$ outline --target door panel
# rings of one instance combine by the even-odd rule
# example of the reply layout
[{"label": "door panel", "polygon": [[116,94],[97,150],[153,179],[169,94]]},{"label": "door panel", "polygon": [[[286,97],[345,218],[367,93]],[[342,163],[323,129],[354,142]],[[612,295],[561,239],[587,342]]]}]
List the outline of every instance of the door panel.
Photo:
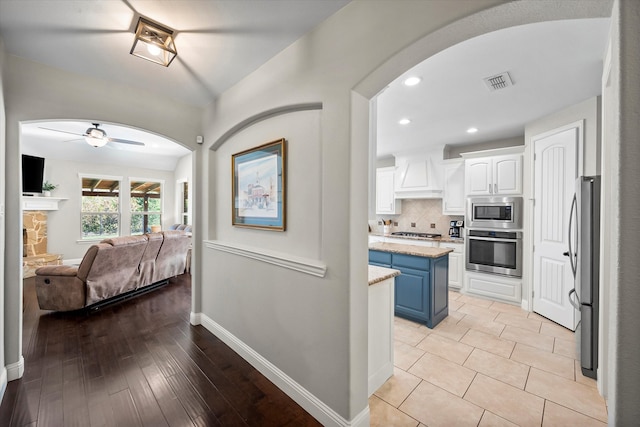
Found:
[{"label": "door panel", "polygon": [[574,185],[577,174],[577,152],[579,132],[577,127],[571,127],[540,138],[534,137],[534,145],[535,159],[534,164],[535,184],[534,193],[535,200],[534,215],[534,260],[533,283],[534,289],[533,310],[538,313],[570,329],[575,331],[578,316],[568,300],[568,293],[573,287],[574,281],[569,259],[562,254],[568,249],[568,237],[569,213],[574,191]]}]

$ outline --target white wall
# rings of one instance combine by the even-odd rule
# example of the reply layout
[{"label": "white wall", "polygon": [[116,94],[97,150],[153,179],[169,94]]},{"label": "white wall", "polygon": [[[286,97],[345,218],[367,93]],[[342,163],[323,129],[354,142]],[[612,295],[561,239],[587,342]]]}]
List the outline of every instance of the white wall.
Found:
[{"label": "white wall", "polygon": [[[4,92],[4,69],[5,63],[4,42],[0,37],[0,177],[4,177],[5,165],[5,136],[6,122]],[[6,180],[2,179],[0,183],[0,307],[4,307],[5,282],[4,265],[5,229],[5,188]],[[0,402],[6,389],[7,381],[7,372],[5,364],[4,315],[0,315]]]},{"label": "white wall", "polygon": [[[60,186],[54,191],[53,196],[69,199],[59,203],[59,210],[48,212],[48,253],[63,254],[64,259],[73,259],[82,258],[89,246],[95,242],[81,241],[81,175],[111,176],[121,178],[121,200],[120,235],[130,235],[129,227],[131,215],[129,196],[129,183],[131,178],[137,179],[142,178],[152,181],[163,181],[162,191],[163,209],[162,225],[164,229],[177,221],[176,214],[175,180],[173,172],[94,163],[69,161],[52,158],[45,158],[45,179]],[[35,155],[39,153],[25,153]]]},{"label": "white wall", "polygon": [[182,223],[181,211],[182,207],[181,192],[181,182],[188,182],[188,198],[190,206],[189,207],[191,215],[193,215],[194,198],[193,197],[193,181],[192,177],[193,173],[193,154],[191,153],[184,156],[179,159],[174,172],[173,183],[175,187],[174,195],[175,203],[174,211],[175,219],[175,223]]},{"label": "white wall", "polygon": [[21,266],[22,254],[22,226],[20,180],[20,121],[56,119],[76,119],[123,124],[153,132],[167,137],[191,149],[197,149],[195,142],[196,136],[202,134],[202,110],[133,87],[109,83],[102,80],[70,73],[13,56],[6,55],[4,71],[4,92],[6,111],[6,169],[3,177],[8,186],[6,196],[6,223],[12,225],[5,230],[5,284],[4,318],[5,322],[5,362],[7,366],[21,363],[22,270]]}]

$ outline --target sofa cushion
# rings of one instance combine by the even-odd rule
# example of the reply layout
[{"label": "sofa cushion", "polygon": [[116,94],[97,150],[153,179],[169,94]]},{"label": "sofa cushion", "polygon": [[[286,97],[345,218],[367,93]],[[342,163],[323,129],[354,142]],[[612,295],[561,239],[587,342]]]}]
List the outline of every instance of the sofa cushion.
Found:
[{"label": "sofa cushion", "polygon": [[149,233],[147,235],[148,243],[142,256],[139,271],[140,281],[139,279],[138,287],[143,287],[152,284],[154,280],[153,272],[154,272],[156,264],[156,259],[163,242],[164,236],[162,233]]},{"label": "sofa cushion", "polygon": [[164,239],[156,260],[154,276],[154,282],[176,276],[185,272],[186,259],[188,250],[191,244],[191,238],[183,231],[174,230],[172,231],[163,231]]}]

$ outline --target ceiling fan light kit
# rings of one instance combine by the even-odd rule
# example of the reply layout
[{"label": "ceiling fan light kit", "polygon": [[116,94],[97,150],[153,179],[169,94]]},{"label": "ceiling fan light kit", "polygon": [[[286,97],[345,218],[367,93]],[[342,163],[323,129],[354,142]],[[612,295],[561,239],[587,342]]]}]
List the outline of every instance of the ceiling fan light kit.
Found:
[{"label": "ceiling fan light kit", "polygon": [[166,67],[170,64],[177,55],[177,51],[175,46],[173,33],[174,31],[154,23],[144,18],[140,17],[137,24],[134,42],[130,52],[133,55]]}]

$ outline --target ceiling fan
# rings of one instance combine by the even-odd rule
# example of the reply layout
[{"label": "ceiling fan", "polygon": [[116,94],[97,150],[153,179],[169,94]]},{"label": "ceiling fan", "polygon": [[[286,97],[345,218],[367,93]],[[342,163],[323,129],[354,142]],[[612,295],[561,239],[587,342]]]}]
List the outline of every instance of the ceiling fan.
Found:
[{"label": "ceiling fan", "polygon": [[39,127],[42,129],[75,135],[84,137],[85,141],[90,145],[94,147],[102,147],[110,142],[141,146],[145,146],[145,144],[141,142],[117,138],[108,137],[106,131],[100,128],[99,127],[100,123],[91,123],[95,127],[90,127],[82,134],[75,133],[62,130],[43,127]]}]

